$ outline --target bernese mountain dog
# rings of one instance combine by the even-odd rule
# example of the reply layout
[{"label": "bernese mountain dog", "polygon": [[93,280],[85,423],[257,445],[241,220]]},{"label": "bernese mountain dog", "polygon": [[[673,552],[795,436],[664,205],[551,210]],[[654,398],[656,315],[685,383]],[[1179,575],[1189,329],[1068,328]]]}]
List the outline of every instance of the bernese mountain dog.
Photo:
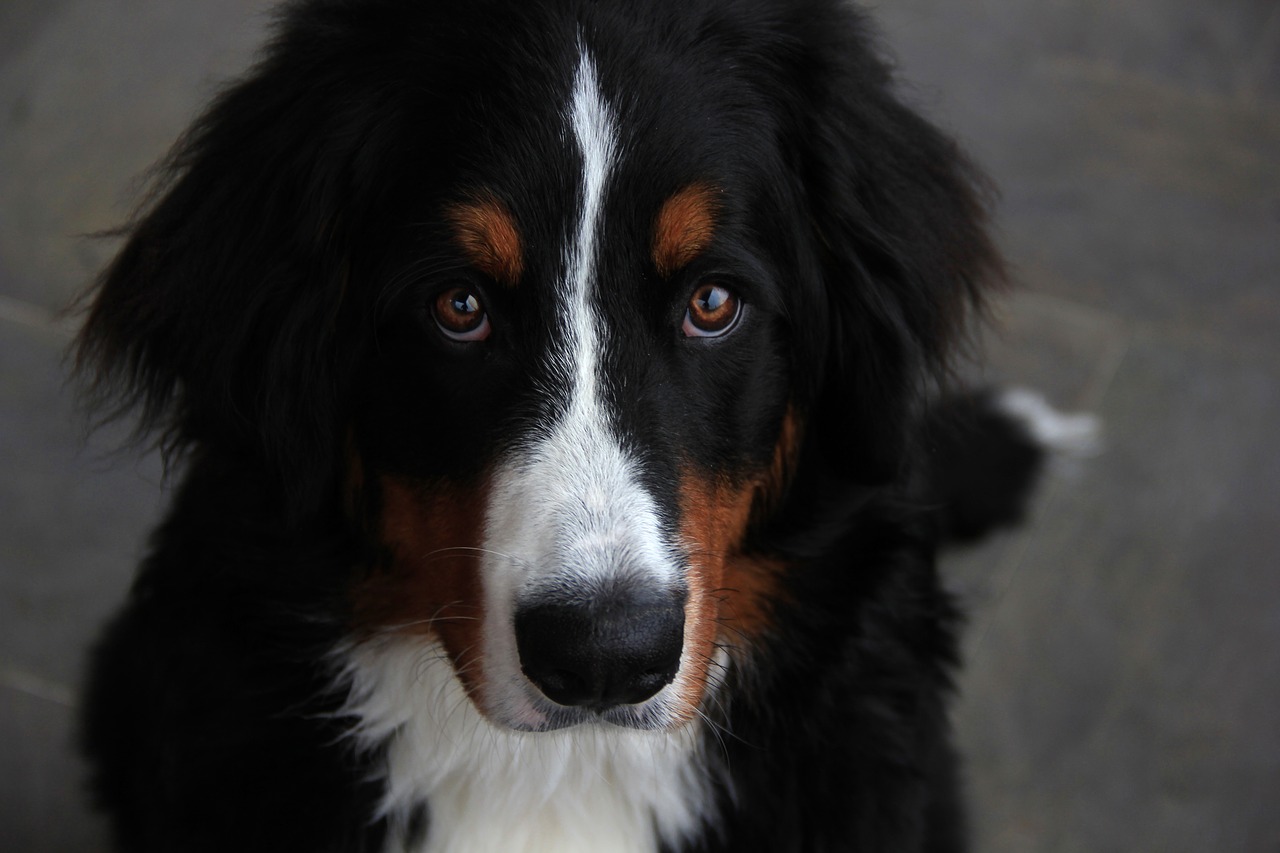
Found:
[{"label": "bernese mountain dog", "polygon": [[903,103],[862,14],[835,0],[300,0],[285,5],[259,64],[215,100],[176,146],[114,260],[88,296],[75,358],[98,412],[133,414],[182,474],[125,605],[93,653],[82,727],[95,792],[122,851],[465,853],[536,851],[957,851],[965,837],[947,710],[958,614],[935,571],[939,544],[1016,517],[1040,450],[988,396],[938,404],[970,317],[1003,275],[987,231],[987,184],[950,139]]}]

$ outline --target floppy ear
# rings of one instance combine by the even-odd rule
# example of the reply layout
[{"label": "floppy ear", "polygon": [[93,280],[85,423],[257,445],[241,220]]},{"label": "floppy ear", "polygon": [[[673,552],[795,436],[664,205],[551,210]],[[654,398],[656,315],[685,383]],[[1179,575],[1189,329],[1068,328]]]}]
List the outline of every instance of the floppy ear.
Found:
[{"label": "floppy ear", "polygon": [[266,470],[287,502],[319,487],[337,458],[340,383],[334,349],[338,312],[346,284],[353,177],[361,133],[359,111],[330,112],[318,91],[335,100],[334,89],[342,86],[319,50],[310,55],[278,44],[272,58],[217,100],[180,141],[162,168],[151,201],[127,231],[127,242],[87,296],[89,314],[75,345],[77,370],[90,379],[90,403],[109,406],[112,416],[138,408],[141,434],[159,434],[167,451],[212,446]]},{"label": "floppy ear", "polygon": [[989,191],[983,178],[949,138],[897,99],[887,67],[876,56],[861,20],[852,16],[822,35],[816,53],[820,72],[811,77],[810,91],[816,93],[808,115],[803,178],[818,245],[830,324],[825,376],[813,417],[813,428],[826,458],[850,479],[871,484],[889,481],[899,473],[917,403],[930,380],[944,374],[972,309],[980,306],[984,289],[1004,282],[1000,260],[986,232]]}]

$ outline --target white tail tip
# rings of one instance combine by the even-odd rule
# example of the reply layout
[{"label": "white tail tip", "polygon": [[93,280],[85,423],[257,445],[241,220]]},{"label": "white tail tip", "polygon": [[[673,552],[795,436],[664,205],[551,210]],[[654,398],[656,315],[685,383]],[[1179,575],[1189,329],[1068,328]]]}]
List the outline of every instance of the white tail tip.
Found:
[{"label": "white tail tip", "polygon": [[1104,448],[1101,436],[1101,421],[1094,415],[1086,413],[1064,413],[1057,410],[1039,393],[1025,389],[1015,388],[1003,392],[996,400],[998,408],[1023,423],[1035,440],[1051,451],[1073,457],[1092,457],[1100,454]]}]

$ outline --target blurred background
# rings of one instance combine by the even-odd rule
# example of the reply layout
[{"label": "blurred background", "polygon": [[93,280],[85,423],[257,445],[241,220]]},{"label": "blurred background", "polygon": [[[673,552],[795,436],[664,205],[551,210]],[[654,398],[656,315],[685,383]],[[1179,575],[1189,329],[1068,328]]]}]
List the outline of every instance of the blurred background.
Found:
[{"label": "blurred background", "polygon": [[[944,570],[971,613],[956,720],[968,771],[976,851],[1280,851],[1280,330],[1280,4],[1272,0],[968,0],[885,0],[875,11],[912,101],[959,137],[1002,187],[999,235],[1021,289],[997,308],[984,377],[1039,388],[1061,409],[1098,413],[1106,426],[1101,456],[1056,460],[1028,527],[948,558]],[[136,197],[140,179],[223,80],[248,64],[268,22],[262,0],[3,0],[0,4],[0,849],[18,851],[102,850],[103,826],[87,807],[71,738],[84,652],[106,616],[118,605],[165,497],[156,459],[112,453],[119,431],[86,437],[65,382],[63,356],[72,328],[57,313],[111,255],[114,242],[84,236],[120,224]]]}]

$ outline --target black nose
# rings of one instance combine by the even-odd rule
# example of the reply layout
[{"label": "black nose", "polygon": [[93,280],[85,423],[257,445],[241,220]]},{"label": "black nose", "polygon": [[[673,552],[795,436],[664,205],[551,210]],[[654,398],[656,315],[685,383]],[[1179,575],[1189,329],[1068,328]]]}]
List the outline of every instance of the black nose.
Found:
[{"label": "black nose", "polygon": [[543,603],[518,610],[515,619],[516,640],[523,672],[550,700],[564,706],[581,706],[602,710],[618,705],[639,703],[649,698],[673,680],[678,669],[683,643],[684,595],[663,598],[625,599],[587,604],[571,603]]}]

